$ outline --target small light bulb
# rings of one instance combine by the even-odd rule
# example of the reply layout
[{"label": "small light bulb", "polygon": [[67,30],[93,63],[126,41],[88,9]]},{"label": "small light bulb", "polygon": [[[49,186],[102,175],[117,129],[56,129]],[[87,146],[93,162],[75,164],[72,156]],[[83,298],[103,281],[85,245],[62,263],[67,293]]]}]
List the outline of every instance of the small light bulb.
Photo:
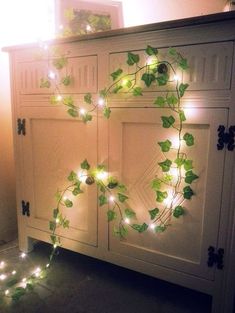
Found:
[{"label": "small light bulb", "polygon": [[63,196],[63,200],[65,201],[69,198],[67,196]]},{"label": "small light bulb", "polygon": [[55,244],[53,246],[55,250],[57,248],[57,244]]},{"label": "small light bulb", "polygon": [[62,96],[61,95],[57,95],[56,100],[57,101],[61,101],[62,100]]},{"label": "small light bulb", "polygon": [[88,24],[86,27],[86,31],[88,31],[88,32],[92,30],[92,27]]},{"label": "small light bulb", "polygon": [[126,224],[130,224],[130,219],[129,218],[125,218],[124,221]]},{"label": "small light bulb", "polygon": [[83,108],[82,107],[79,111],[81,115],[85,115],[86,114],[86,110]]},{"label": "small light bulb", "polygon": [[44,50],[48,50],[48,45],[46,44],[44,44],[43,48]]},{"label": "small light bulb", "polygon": [[55,222],[58,224],[60,220],[58,219],[60,218],[56,218]]},{"label": "small light bulb", "polygon": [[40,273],[36,272],[35,275],[37,277],[41,276],[40,275]]},{"label": "small light bulb", "polygon": [[27,279],[24,277],[22,280],[23,283],[26,282]]},{"label": "small light bulb", "polygon": [[169,173],[172,177],[172,181],[173,183],[177,182],[179,174],[179,172],[177,168],[171,167]]},{"label": "small light bulb", "polygon": [[121,83],[122,86],[126,86],[126,85],[128,81],[127,79],[123,79]]},{"label": "small light bulb", "polygon": [[174,81],[180,81],[180,80],[179,76],[175,74],[173,77]]},{"label": "small light bulb", "polygon": [[107,178],[108,177],[108,173],[104,171],[100,172],[99,171],[96,175],[96,178],[99,180],[103,180]]},{"label": "small light bulb", "polygon": [[155,224],[150,224],[150,227],[153,231],[155,228]]},{"label": "small light bulb", "polygon": [[82,183],[86,183],[85,182],[87,178],[87,171],[83,170],[82,170],[78,172],[78,178]]},{"label": "small light bulb", "polygon": [[5,266],[5,262],[3,261],[1,261],[0,264],[0,268],[3,268]]},{"label": "small light bulb", "polygon": [[172,190],[171,192],[168,192],[168,197],[162,202],[167,206],[165,207],[170,207],[174,198]]},{"label": "small light bulb", "polygon": [[157,62],[157,61],[156,57],[150,56],[147,58],[147,63],[146,61],[147,65],[152,65]]},{"label": "small light bulb", "polygon": [[20,257],[23,259],[27,256],[26,255],[25,253],[21,253]]},{"label": "small light bulb", "polygon": [[179,137],[177,136],[175,136],[170,139],[172,144],[171,148],[175,149],[179,149],[180,143]]},{"label": "small light bulb", "polygon": [[0,275],[0,280],[2,280],[2,281],[6,279],[7,275],[3,274]]},{"label": "small light bulb", "polygon": [[99,98],[98,101],[98,103],[99,107],[103,107],[105,103],[105,102],[103,98]]},{"label": "small light bulb", "polygon": [[49,268],[50,264],[48,264],[50,263],[46,264],[46,268]]},{"label": "small light bulb", "polygon": [[9,294],[9,290],[5,290],[5,295],[8,295]]},{"label": "small light bulb", "polygon": [[17,273],[16,270],[13,270],[11,274],[14,275]]},{"label": "small light bulb", "polygon": [[48,77],[51,79],[55,79],[56,75],[53,71],[51,71],[48,73]]},{"label": "small light bulb", "polygon": [[61,30],[65,27],[61,24],[59,26],[60,31]]},{"label": "small light bulb", "polygon": [[114,202],[115,198],[114,196],[110,196],[109,199],[111,202]]}]

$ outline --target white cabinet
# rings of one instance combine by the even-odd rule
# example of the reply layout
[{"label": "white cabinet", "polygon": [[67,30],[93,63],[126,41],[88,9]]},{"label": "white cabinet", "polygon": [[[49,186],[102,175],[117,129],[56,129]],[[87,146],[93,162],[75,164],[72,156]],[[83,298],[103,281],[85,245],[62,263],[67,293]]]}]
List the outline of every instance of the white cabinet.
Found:
[{"label": "white cabinet", "polygon": [[[190,69],[181,79],[191,85],[183,100],[187,119],[183,129],[193,134],[196,139],[195,146],[187,151],[189,157],[195,159],[194,167],[200,178],[194,184],[196,195],[191,200],[186,202],[186,214],[179,219],[172,218],[170,227],[163,233],[154,234],[149,228],[143,235],[130,230],[126,241],[121,241],[113,235],[112,224],[107,224],[106,207],[99,208],[97,200],[97,191],[95,186],[84,186],[86,192],[74,202],[74,208],[65,208],[63,212],[71,222],[69,230],[60,232],[63,247],[101,259],[169,281],[213,295],[213,313],[230,313],[232,309],[234,262],[234,202],[234,151],[228,151],[227,145],[221,150],[217,149],[219,125],[224,126],[227,133],[230,126],[235,124],[235,112],[233,100],[235,96],[234,64],[235,14],[231,13],[184,21],[180,25],[176,22],[152,25],[123,31],[112,31],[103,38],[99,34],[73,40],[68,39],[55,43],[65,52],[69,51],[68,58],[68,73],[73,76],[73,85],[63,91],[80,101],[86,92],[91,92],[95,96],[109,81],[109,74],[119,66],[127,70],[126,61],[126,51],[138,51],[141,56],[141,62],[144,62],[143,52],[147,44],[159,48],[160,54],[165,55],[166,47],[175,46],[189,61]],[[156,96],[167,90],[165,87],[158,90],[146,89],[142,97],[131,97],[127,92],[112,96],[110,104],[113,112],[107,122],[95,112],[91,123],[85,124],[68,116],[63,106],[52,106],[49,101],[52,90],[39,88],[40,78],[47,75],[49,68],[46,61],[35,59],[38,49],[36,45],[9,48],[11,58],[13,115],[15,139],[15,154],[17,175],[18,223],[19,227],[20,249],[30,250],[30,238],[46,241],[51,241],[48,225],[55,202],[54,195],[57,189],[65,186],[67,176],[71,170],[78,170],[80,164],[86,157],[93,166],[103,162],[108,166],[108,170],[127,185],[130,198],[128,205],[136,211],[138,220],[149,222],[148,209],[155,206],[155,198],[150,186],[150,181],[158,170],[157,163],[162,159],[156,142],[175,137],[174,129],[163,129],[160,116],[168,114],[167,109],[153,108],[152,104]],[[208,267],[208,250],[211,246],[214,251],[215,261],[212,267]],[[223,256],[224,269],[220,269],[218,263],[218,255],[220,251]]]}]

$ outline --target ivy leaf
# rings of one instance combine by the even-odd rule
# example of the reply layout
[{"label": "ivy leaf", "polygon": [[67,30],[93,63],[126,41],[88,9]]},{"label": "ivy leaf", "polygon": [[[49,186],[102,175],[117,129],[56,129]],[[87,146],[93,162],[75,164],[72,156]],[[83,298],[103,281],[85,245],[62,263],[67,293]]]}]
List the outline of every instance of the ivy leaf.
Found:
[{"label": "ivy leaf", "polygon": [[22,287],[16,287],[14,290],[13,295],[12,293],[11,297],[13,301],[18,301],[24,294],[25,296],[26,290],[26,289]]},{"label": "ivy leaf", "polygon": [[88,93],[84,95],[84,100],[87,104],[91,104],[92,102],[92,97],[91,93]]},{"label": "ivy leaf", "polygon": [[114,230],[114,234],[122,239],[125,239],[128,233],[128,232],[127,228],[123,225],[122,224],[119,228],[115,227]]},{"label": "ivy leaf", "polygon": [[62,57],[60,58],[54,59],[53,61],[53,65],[57,70],[61,70],[63,67],[67,65],[68,61],[68,59],[64,57]]},{"label": "ivy leaf", "polygon": [[99,93],[100,97],[105,98],[107,95],[107,89],[106,88],[104,89],[99,91]]},{"label": "ivy leaf", "polygon": [[161,167],[163,172],[167,172],[169,171],[172,164],[172,161],[168,159],[164,160],[166,161],[160,162],[158,163],[160,167]]},{"label": "ivy leaf", "polygon": [[92,120],[92,115],[87,113],[83,115],[82,114],[82,119],[84,123],[88,123],[87,122]]},{"label": "ivy leaf", "polygon": [[151,184],[151,188],[154,190],[159,190],[161,187],[161,183],[162,183],[160,179],[156,178],[153,180],[152,180]]},{"label": "ivy leaf", "polygon": [[186,90],[189,86],[190,85],[186,83],[186,84],[181,83],[179,86],[179,93],[180,97],[183,97]]},{"label": "ivy leaf", "polygon": [[193,146],[194,144],[194,139],[193,135],[189,133],[185,133],[183,137],[183,138],[185,141],[187,146]]},{"label": "ivy leaf", "polygon": [[156,233],[160,233],[165,231],[166,230],[166,226],[164,225],[159,225],[155,227],[154,230]]},{"label": "ivy leaf", "polygon": [[168,104],[169,105],[170,105],[174,106],[178,104],[178,99],[175,95],[171,94],[173,95],[167,97],[166,100]]},{"label": "ivy leaf", "polygon": [[159,96],[155,99],[154,104],[155,105],[159,107],[164,107],[166,103],[165,97],[164,99],[162,96]]},{"label": "ivy leaf", "polygon": [[54,221],[50,221],[49,224],[49,229],[53,232],[56,228],[56,223]]},{"label": "ivy leaf", "polygon": [[80,189],[80,186],[78,186],[74,188],[72,192],[73,195],[76,196],[84,192]]},{"label": "ivy leaf", "polygon": [[170,47],[168,51],[169,55],[170,55],[174,57],[178,55],[177,51],[176,50],[176,49],[171,47],[171,49]]},{"label": "ivy leaf", "polygon": [[138,54],[134,54],[130,52],[128,52],[128,55],[127,64],[131,66],[139,62],[140,59]]},{"label": "ivy leaf", "polygon": [[144,73],[141,78],[141,80],[142,80],[144,81],[146,86],[149,87],[151,86],[149,85],[153,84],[151,83],[155,81],[155,75],[151,73]]},{"label": "ivy leaf", "polygon": [[40,88],[50,88],[51,84],[51,82],[47,79],[41,78],[40,83]]},{"label": "ivy leaf", "polygon": [[61,81],[64,86],[69,86],[71,84],[72,80],[71,76],[70,75],[66,75],[68,76],[63,77]]},{"label": "ivy leaf", "polygon": [[136,96],[143,96],[142,89],[141,87],[135,87],[133,90],[133,95]]},{"label": "ivy leaf", "polygon": [[180,111],[179,114],[180,121],[182,122],[186,121],[186,117],[184,111]]},{"label": "ivy leaf", "polygon": [[127,80],[124,85],[125,87],[130,88],[132,87],[132,81],[131,80]]},{"label": "ivy leaf", "polygon": [[69,220],[64,220],[62,225],[64,229],[65,228],[69,228]]},{"label": "ivy leaf", "polygon": [[105,118],[106,116],[107,120],[109,118],[111,113],[111,109],[109,107],[105,106],[103,110],[103,114]]},{"label": "ivy leaf", "polygon": [[185,182],[189,184],[190,184],[195,180],[200,177],[198,176],[191,170],[190,170],[186,172]]},{"label": "ivy leaf", "polygon": [[90,169],[90,165],[87,160],[86,158],[80,165],[82,169],[89,170]]},{"label": "ivy leaf", "polygon": [[158,208],[154,208],[154,209],[148,211],[150,215],[151,220],[154,220],[158,213],[159,213],[159,209]]},{"label": "ivy leaf", "polygon": [[66,96],[68,97],[63,97],[63,104],[72,108],[74,107],[74,101],[72,97],[70,96]]},{"label": "ivy leaf", "polygon": [[176,218],[178,218],[184,214],[184,208],[182,206],[178,206],[174,208],[173,212],[173,216]]},{"label": "ivy leaf", "polygon": [[169,128],[174,124],[175,120],[176,119],[172,116],[166,117],[168,116],[161,116],[162,121],[163,123],[163,127],[165,128]]},{"label": "ivy leaf", "polygon": [[184,169],[187,171],[191,170],[192,169],[193,169],[192,161],[193,162],[192,160],[185,160],[184,163]]},{"label": "ivy leaf", "polygon": [[132,228],[140,233],[141,233],[147,230],[148,229],[148,225],[145,223],[141,224],[134,224],[131,226]]},{"label": "ivy leaf", "polygon": [[64,201],[65,206],[69,208],[73,206],[73,202],[71,200],[67,199],[65,200]]},{"label": "ivy leaf", "polygon": [[99,199],[99,206],[102,206],[108,203],[108,201],[107,197],[103,194],[101,194],[98,199]]},{"label": "ivy leaf", "polygon": [[164,152],[168,152],[170,149],[172,144],[170,140],[166,139],[168,140],[162,142],[158,142],[159,146],[161,147],[161,151]]},{"label": "ivy leaf", "polygon": [[121,193],[116,194],[118,195],[118,198],[121,203],[125,202],[128,198],[129,197]]},{"label": "ivy leaf", "polygon": [[117,80],[123,72],[124,71],[120,68],[118,69],[112,73],[110,74],[113,79],[113,81]]},{"label": "ivy leaf", "polygon": [[166,85],[169,79],[169,78],[168,74],[164,74],[156,77],[156,81],[157,81],[159,86],[163,86]]},{"label": "ivy leaf", "polygon": [[77,109],[76,109],[71,108],[67,110],[67,113],[71,116],[75,118],[79,116]]},{"label": "ivy leaf", "polygon": [[77,180],[77,174],[73,171],[72,170],[67,178],[70,182],[71,181]]},{"label": "ivy leaf", "polygon": [[56,219],[59,213],[59,209],[57,208],[53,210],[53,218]]},{"label": "ivy leaf", "polygon": [[190,186],[187,186],[183,188],[183,193],[184,199],[189,199],[187,200],[191,199],[191,198],[194,194],[194,193]]},{"label": "ivy leaf", "polygon": [[162,192],[161,191],[157,191],[156,193],[157,197],[156,196],[156,201],[161,203],[168,197],[168,193],[166,191]]},{"label": "ivy leaf", "polygon": [[108,210],[107,213],[108,222],[113,221],[117,216],[116,212],[112,210]]},{"label": "ivy leaf", "polygon": [[179,61],[178,63],[180,68],[184,70],[187,70],[189,68],[188,64],[187,59],[182,57]]},{"label": "ivy leaf", "polygon": [[130,208],[126,208],[125,211],[125,216],[128,218],[135,218],[136,217],[136,213],[132,210]]},{"label": "ivy leaf", "polygon": [[127,191],[127,189],[125,185],[123,184],[118,184],[117,189],[122,193]]},{"label": "ivy leaf", "polygon": [[157,55],[158,53],[158,49],[156,48],[154,48],[149,45],[148,45],[146,49],[145,48],[145,53],[146,51],[147,55],[152,56],[153,55]]},{"label": "ivy leaf", "polygon": [[179,157],[175,159],[174,162],[175,164],[176,162],[177,167],[181,167],[185,162],[185,160],[181,157]]},{"label": "ivy leaf", "polygon": [[122,85],[116,85],[114,89],[113,88],[113,93],[117,94],[123,87]]}]

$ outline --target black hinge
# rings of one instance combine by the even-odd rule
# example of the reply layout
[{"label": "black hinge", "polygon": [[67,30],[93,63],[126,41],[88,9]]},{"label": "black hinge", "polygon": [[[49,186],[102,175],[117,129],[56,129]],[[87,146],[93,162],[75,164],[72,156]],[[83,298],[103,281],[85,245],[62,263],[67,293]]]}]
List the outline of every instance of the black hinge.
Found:
[{"label": "black hinge", "polygon": [[22,119],[18,118],[17,120],[18,132],[17,130],[18,134],[19,135],[26,135],[26,123],[25,119]]},{"label": "black hinge", "polygon": [[235,125],[229,127],[227,132],[225,132],[225,126],[221,125],[220,124],[217,130],[218,132],[218,138],[217,149],[222,151],[226,144],[228,150],[231,151],[233,151],[235,147],[235,143],[234,139],[235,135]]},{"label": "black hinge", "polygon": [[22,205],[22,215],[25,215],[29,217],[30,215],[30,204],[29,202],[25,202],[23,199],[21,203]]},{"label": "black hinge", "polygon": [[211,245],[208,249],[208,259],[207,263],[208,267],[213,267],[213,265],[216,265],[218,270],[219,269],[222,270],[224,266],[223,262],[224,254],[224,249],[220,248],[219,248],[216,253],[216,249],[212,246]]}]

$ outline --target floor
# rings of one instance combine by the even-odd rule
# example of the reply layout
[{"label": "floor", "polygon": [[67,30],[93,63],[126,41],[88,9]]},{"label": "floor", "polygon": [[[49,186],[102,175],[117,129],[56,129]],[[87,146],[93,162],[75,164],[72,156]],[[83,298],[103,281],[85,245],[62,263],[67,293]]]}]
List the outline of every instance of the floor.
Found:
[{"label": "floor", "polygon": [[[0,303],[0,312],[5,313],[121,313],[209,313],[211,301],[210,297],[197,292],[180,287],[116,266],[88,257],[62,249],[61,248],[56,260],[47,277],[41,280],[40,284],[36,286],[34,290],[26,294],[17,302],[13,302],[4,298]],[[39,243],[31,253],[23,260],[19,259],[19,252],[16,244],[0,247],[0,260],[4,260],[23,274],[23,272],[46,262],[50,251],[50,246],[44,243]]]}]

